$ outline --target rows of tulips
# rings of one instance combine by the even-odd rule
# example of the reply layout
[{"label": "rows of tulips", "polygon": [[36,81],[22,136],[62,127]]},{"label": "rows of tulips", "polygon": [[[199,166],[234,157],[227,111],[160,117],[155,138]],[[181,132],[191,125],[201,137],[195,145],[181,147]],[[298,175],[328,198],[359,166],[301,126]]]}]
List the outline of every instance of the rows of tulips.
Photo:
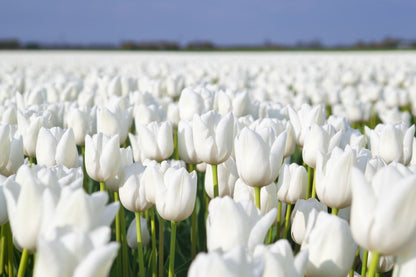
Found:
[{"label": "rows of tulips", "polygon": [[414,54],[307,55],[303,56],[253,55],[236,61],[233,55],[148,56],[144,55],[74,54],[23,54],[19,56],[5,53],[0,69],[0,226],[0,276],[230,276],[413,276],[416,270],[416,149],[414,120],[416,96],[416,63],[409,59]]}]

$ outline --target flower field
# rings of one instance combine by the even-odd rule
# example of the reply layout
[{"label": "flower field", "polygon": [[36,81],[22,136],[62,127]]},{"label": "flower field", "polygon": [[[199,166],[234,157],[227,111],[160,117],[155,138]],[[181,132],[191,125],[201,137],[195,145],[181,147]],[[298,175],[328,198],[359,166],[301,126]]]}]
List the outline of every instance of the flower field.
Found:
[{"label": "flower field", "polygon": [[0,56],[0,276],[70,277],[117,276],[309,276],[313,277],[378,276],[413,277],[416,273],[416,145],[415,130],[416,100],[416,53],[408,51],[374,52],[176,52],[63,51],[3,52]]}]

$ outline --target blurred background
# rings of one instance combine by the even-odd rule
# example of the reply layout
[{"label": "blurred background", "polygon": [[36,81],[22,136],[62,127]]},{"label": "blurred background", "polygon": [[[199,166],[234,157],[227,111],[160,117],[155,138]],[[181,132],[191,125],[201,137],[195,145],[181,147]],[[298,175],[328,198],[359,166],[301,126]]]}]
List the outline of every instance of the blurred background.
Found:
[{"label": "blurred background", "polygon": [[160,0],[148,1],[126,0],[33,0],[29,1],[16,0],[12,1],[0,1],[0,49],[101,49],[188,50],[246,50],[365,49],[416,49],[416,0],[350,0],[346,1],[330,0],[226,0],[199,1],[195,0]]}]

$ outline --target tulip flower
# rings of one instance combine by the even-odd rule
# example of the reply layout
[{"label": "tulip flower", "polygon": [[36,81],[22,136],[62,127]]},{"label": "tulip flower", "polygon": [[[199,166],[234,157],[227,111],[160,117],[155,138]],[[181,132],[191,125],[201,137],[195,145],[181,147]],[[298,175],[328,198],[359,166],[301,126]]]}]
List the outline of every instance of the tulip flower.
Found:
[{"label": "tulip flower", "polygon": [[338,209],[342,209],[351,205],[352,192],[351,189],[351,170],[356,164],[355,154],[349,146],[343,152],[340,148],[336,147],[331,153],[329,157],[324,157],[323,153],[318,154],[315,173],[316,175],[316,191],[317,195],[322,202],[333,209],[332,211],[336,214]]},{"label": "tulip flower", "polygon": [[40,165],[53,166],[57,164],[61,164],[69,168],[75,167],[77,164],[77,157],[78,155],[75,142],[74,134],[72,129],[64,130],[58,127],[47,129],[42,127],[40,128],[36,148],[36,153],[37,163]]},{"label": "tulip flower", "polygon": [[289,165],[285,164],[281,167],[279,175],[279,179],[277,183],[277,197],[282,201],[286,203],[293,204],[299,199],[306,197],[307,189],[307,173],[305,168],[294,163]]},{"label": "tulip flower", "polygon": [[19,110],[18,115],[18,132],[22,135],[25,154],[33,159],[36,155],[36,147],[38,135],[39,131],[41,127],[49,128],[52,127],[52,123],[51,116],[50,112],[46,112],[39,115],[31,111],[22,114]]},{"label": "tulip flower", "polygon": [[416,222],[411,215],[412,211],[416,208],[416,204],[414,200],[416,196],[416,176],[413,174],[405,176],[392,166],[387,166],[380,169],[374,176],[371,183],[367,182],[363,174],[360,170],[354,168],[352,174],[352,196],[351,217],[350,221],[352,233],[355,241],[362,247],[371,251],[379,253],[383,255],[396,255],[400,253],[413,238],[413,235],[416,230]]},{"label": "tulip flower", "polygon": [[163,173],[163,181],[156,183],[156,208],[159,214],[163,219],[171,221],[171,240],[170,253],[171,253],[169,265],[169,276],[173,277],[175,251],[176,229],[176,223],[184,220],[191,215],[195,206],[196,197],[197,179],[196,172],[189,173],[183,168],[176,168],[170,167]]},{"label": "tulip flower", "polygon": [[231,153],[233,146],[233,134],[234,118],[232,114],[230,113],[223,117],[214,111],[210,111],[200,116],[195,114],[192,125],[195,150],[200,160],[212,165],[217,165],[227,160]]},{"label": "tulip flower", "polygon": [[[9,179],[5,177],[0,175],[0,226],[4,225],[8,220],[7,208],[6,201],[3,190],[4,190],[4,186],[7,182],[11,182],[6,180],[8,180]],[[13,177],[8,177],[11,178],[13,181],[14,177]]]},{"label": "tulip flower", "polygon": [[99,108],[97,112],[97,132],[101,132],[105,135],[109,136],[118,135],[119,137],[119,142],[121,146],[127,138],[127,136],[130,126],[132,123],[132,108],[127,109],[123,110],[117,105],[108,106],[108,107]]},{"label": "tulip flower", "polygon": [[335,133],[331,130],[331,126],[326,126],[329,130],[327,131],[322,127],[314,123],[306,132],[306,136],[309,137],[305,141],[302,152],[303,161],[311,168],[316,168],[316,160],[319,152],[325,153],[330,153],[335,146],[339,145],[342,137],[342,130]]},{"label": "tulip flower", "polygon": [[117,255],[119,245],[115,242],[110,242],[111,235],[111,231],[109,227],[102,227],[90,232],[82,232],[69,229],[57,229],[56,237],[50,240],[40,237],[39,244],[34,271],[34,277],[47,276],[61,276],[65,277],[76,276],[86,276],[90,277],[95,276],[108,276],[113,262]]},{"label": "tulip flower", "polygon": [[178,125],[178,150],[180,158],[184,161],[189,164],[197,164],[201,162],[198,158],[194,144],[193,133],[191,122],[183,120],[181,120]]},{"label": "tulip flower", "polygon": [[310,198],[306,200],[301,199],[297,200],[292,213],[291,218],[291,236],[294,241],[298,244],[302,244],[305,236],[306,228],[308,224],[312,210],[316,210],[318,213],[321,211],[327,212],[327,207],[323,203],[314,198]]},{"label": "tulip flower", "polygon": [[120,160],[119,140],[118,135],[108,137],[101,133],[97,133],[91,137],[87,135],[85,139],[85,164],[86,170],[89,176],[93,179],[100,182],[104,182],[109,180],[114,177],[117,173],[119,168]]},{"label": "tulip flower", "polygon": [[192,120],[194,116],[198,114],[202,114],[209,111],[212,107],[213,93],[205,89],[200,92],[196,90],[189,88],[185,88],[182,92],[180,96],[178,104],[179,106],[179,114],[181,120]]},{"label": "tulip flower", "polygon": [[366,134],[368,134],[370,142],[370,148],[373,155],[382,157],[386,163],[390,163],[395,160],[404,164],[408,164],[411,160],[412,156],[413,140],[415,130],[415,126],[413,124],[409,129],[403,124],[394,124],[396,125],[388,124],[380,124],[373,130],[366,128]]},{"label": "tulip flower", "polygon": [[339,217],[322,212],[317,213],[316,210],[313,210],[307,228],[305,237],[303,241],[301,249],[309,251],[308,261],[306,267],[306,276],[346,276],[350,270],[354,260],[357,248],[352,236],[350,228],[347,222]]},{"label": "tulip flower", "polygon": [[216,198],[210,201],[208,209],[207,227],[207,247],[209,252],[217,250],[228,251],[237,246],[242,245],[246,246],[249,251],[253,251],[256,245],[263,243],[266,234],[276,218],[277,214],[277,210],[273,209],[263,216],[261,216],[260,212],[256,207],[252,201],[236,202],[227,196],[223,198]]},{"label": "tulip flower", "polygon": [[1,152],[2,154],[0,160],[0,174],[5,176],[9,176],[16,173],[18,169],[24,162],[24,154],[23,141],[21,136],[16,138],[12,136],[12,131],[11,133],[12,127],[9,125],[5,125],[0,127],[0,142]]},{"label": "tulip flower", "polygon": [[221,251],[214,251],[207,253],[200,253],[192,263],[189,269],[188,276],[193,277],[207,277],[215,275],[220,276],[240,277],[261,276],[264,268],[263,263],[259,260],[255,260],[251,259],[242,246],[237,246],[222,254]]},{"label": "tulip flower", "polygon": [[71,128],[73,130],[75,139],[77,145],[81,146],[85,146],[85,135],[91,135],[96,132],[96,108],[91,108],[87,106],[81,106],[83,107],[72,108],[69,112],[66,121],[67,128]]},{"label": "tulip flower", "polygon": [[305,268],[308,257],[308,250],[302,251],[295,257],[294,256],[290,245],[287,240],[282,239],[269,246],[259,245],[255,248],[254,255],[255,258],[263,260],[265,263],[264,271],[262,275],[263,277],[276,275],[277,276],[300,277],[304,275]]},{"label": "tulip flower", "polygon": [[316,106],[312,107],[307,104],[303,104],[300,109],[296,113],[296,111],[289,107],[288,109],[288,113],[295,132],[297,143],[298,145],[303,146],[305,141],[310,137],[306,134],[309,127],[314,124],[322,125],[324,121],[325,117],[325,112],[322,106]]},{"label": "tulip flower", "polygon": [[[136,126],[138,135],[137,135],[135,144],[132,141],[133,152],[137,146],[139,147],[144,159],[149,159],[159,161],[159,162],[168,158],[172,155],[174,149],[173,146],[173,137],[172,126],[170,122],[152,122],[148,124]],[[133,136],[129,137],[133,139]]]},{"label": "tulip flower", "polygon": [[237,137],[235,141],[235,148],[237,169],[240,177],[247,185],[255,187],[256,193],[256,204],[260,209],[260,187],[270,184],[277,178],[282,161],[284,152],[286,137],[286,132],[281,133],[270,147],[259,134],[248,129],[249,128],[244,128]]}]

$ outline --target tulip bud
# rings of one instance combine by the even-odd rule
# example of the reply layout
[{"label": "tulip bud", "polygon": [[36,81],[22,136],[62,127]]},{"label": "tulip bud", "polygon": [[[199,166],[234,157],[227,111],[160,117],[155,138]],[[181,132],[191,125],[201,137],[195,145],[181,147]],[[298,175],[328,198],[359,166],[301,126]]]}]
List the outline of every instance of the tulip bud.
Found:
[{"label": "tulip bud", "polygon": [[189,173],[183,168],[176,169],[170,166],[163,175],[163,182],[156,183],[156,208],[161,217],[167,220],[178,222],[187,219],[192,213],[195,205],[196,197],[196,191],[197,179],[196,172]]},{"label": "tulip bud", "polygon": [[136,126],[138,135],[138,144],[143,157],[147,159],[155,160],[159,162],[168,158],[172,155],[173,151],[173,137],[172,126],[170,122],[152,122],[148,124]]},{"label": "tulip bud", "polygon": [[279,175],[279,179],[277,183],[277,197],[282,201],[286,203],[294,204],[297,200],[306,197],[307,189],[307,173],[305,168],[294,163],[289,165],[285,164],[281,167]]},{"label": "tulip bud", "polygon": [[291,215],[291,235],[293,240],[298,244],[302,244],[305,234],[308,223],[312,210],[316,210],[318,212],[327,210],[327,207],[325,205],[314,198],[310,198],[306,200],[301,199],[297,200]]},{"label": "tulip bud", "polygon": [[193,133],[191,122],[183,120],[181,120],[178,125],[178,150],[180,158],[186,162],[186,163],[193,164],[197,164],[201,162],[198,158],[195,148],[194,144]]},{"label": "tulip bud", "polygon": [[105,136],[102,132],[91,136],[87,135],[85,141],[85,164],[86,170],[89,176],[93,179],[100,182],[104,182],[109,180],[114,177],[117,173],[119,169],[120,159],[119,140],[118,135],[110,137]]},{"label": "tulip bud", "polygon": [[195,150],[199,159],[205,163],[216,165],[221,163],[228,159],[231,154],[233,147],[233,136],[234,118],[231,112],[224,117],[213,111],[211,111],[200,116],[198,115],[194,115],[192,126]]},{"label": "tulip bud", "polygon": [[306,233],[301,250],[309,250],[309,256],[306,268],[306,276],[332,276],[346,276],[351,268],[356,254],[357,246],[352,238],[351,231],[347,222],[339,217],[322,212],[317,213],[316,210],[313,210],[308,224]]},{"label": "tulip bud", "polygon": [[277,178],[282,161],[284,152],[286,137],[286,133],[284,132],[277,138],[271,146],[267,145],[261,136],[255,132],[252,131],[247,128],[244,128],[235,140],[236,163],[240,178],[248,185],[255,187],[259,187],[267,185],[273,182]]},{"label": "tulip bud", "polygon": [[40,129],[36,146],[36,153],[37,163],[40,165],[53,166],[57,164],[61,164],[69,168],[76,166],[78,153],[77,152],[73,130],[71,129],[64,130],[58,127],[48,129],[41,127]]},{"label": "tulip bud", "polygon": [[146,200],[146,193],[145,186],[143,181],[143,173],[145,169],[140,163],[134,163],[124,168],[124,172],[125,178],[124,184],[119,188],[119,192],[120,200],[123,206],[127,209],[133,212],[141,212],[146,210],[152,206],[152,204]]}]

